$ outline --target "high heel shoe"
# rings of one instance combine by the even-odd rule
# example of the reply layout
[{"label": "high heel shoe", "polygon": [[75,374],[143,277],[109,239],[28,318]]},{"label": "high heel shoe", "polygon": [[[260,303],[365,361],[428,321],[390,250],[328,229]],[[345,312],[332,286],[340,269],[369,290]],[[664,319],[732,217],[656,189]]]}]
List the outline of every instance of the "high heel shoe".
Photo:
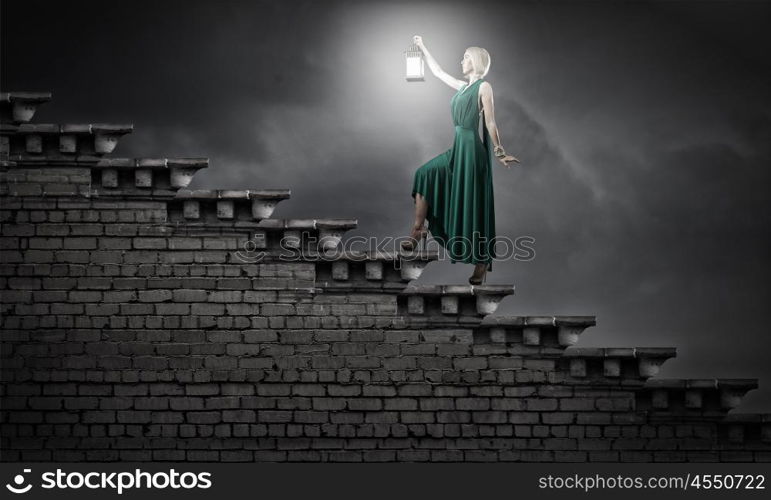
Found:
[{"label": "high heel shoe", "polygon": [[477,278],[475,278],[475,272],[469,279],[469,283],[472,285],[480,285],[486,281],[487,270],[486,266],[481,277]]},{"label": "high heel shoe", "polygon": [[403,250],[412,250],[416,248],[420,243],[423,240],[427,237],[427,229],[423,226],[414,226],[410,235],[410,239],[406,241],[402,241],[400,244]]}]

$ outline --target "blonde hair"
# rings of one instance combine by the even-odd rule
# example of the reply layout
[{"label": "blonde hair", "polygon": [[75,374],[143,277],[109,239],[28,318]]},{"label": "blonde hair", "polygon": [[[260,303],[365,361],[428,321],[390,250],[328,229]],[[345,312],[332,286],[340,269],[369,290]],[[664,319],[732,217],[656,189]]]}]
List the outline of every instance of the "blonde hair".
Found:
[{"label": "blonde hair", "polygon": [[473,71],[474,73],[478,74],[482,77],[486,76],[489,71],[491,63],[491,58],[489,53],[486,49],[479,47],[473,46],[466,49],[470,55]]}]

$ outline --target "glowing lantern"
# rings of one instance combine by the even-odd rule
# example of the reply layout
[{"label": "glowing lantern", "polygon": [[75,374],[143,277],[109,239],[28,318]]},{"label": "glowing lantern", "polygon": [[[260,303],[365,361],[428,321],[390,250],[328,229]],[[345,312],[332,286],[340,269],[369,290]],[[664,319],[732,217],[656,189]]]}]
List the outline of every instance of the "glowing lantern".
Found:
[{"label": "glowing lantern", "polygon": [[424,81],[424,60],[423,53],[417,45],[411,44],[405,52],[406,62],[406,81]]}]

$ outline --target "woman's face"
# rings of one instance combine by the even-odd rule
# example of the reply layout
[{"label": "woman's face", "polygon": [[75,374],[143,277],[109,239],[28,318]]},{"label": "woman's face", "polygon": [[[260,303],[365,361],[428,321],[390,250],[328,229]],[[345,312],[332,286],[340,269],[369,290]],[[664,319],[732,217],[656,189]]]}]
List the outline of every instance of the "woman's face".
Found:
[{"label": "woman's face", "polygon": [[471,60],[471,55],[467,52],[465,52],[461,62],[462,70],[463,74],[466,75],[471,73],[473,69],[472,63]]}]

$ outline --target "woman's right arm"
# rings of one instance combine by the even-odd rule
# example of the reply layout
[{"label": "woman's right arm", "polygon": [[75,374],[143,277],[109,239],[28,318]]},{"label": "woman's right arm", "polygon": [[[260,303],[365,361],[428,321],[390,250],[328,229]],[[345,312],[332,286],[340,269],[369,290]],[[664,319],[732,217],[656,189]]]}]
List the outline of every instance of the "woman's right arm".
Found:
[{"label": "woman's right arm", "polygon": [[414,40],[415,44],[420,48],[425,56],[426,60],[430,69],[435,76],[451,87],[456,90],[460,89],[467,82],[454,78],[443,70],[427,49],[422,40],[422,37],[415,35]]}]

